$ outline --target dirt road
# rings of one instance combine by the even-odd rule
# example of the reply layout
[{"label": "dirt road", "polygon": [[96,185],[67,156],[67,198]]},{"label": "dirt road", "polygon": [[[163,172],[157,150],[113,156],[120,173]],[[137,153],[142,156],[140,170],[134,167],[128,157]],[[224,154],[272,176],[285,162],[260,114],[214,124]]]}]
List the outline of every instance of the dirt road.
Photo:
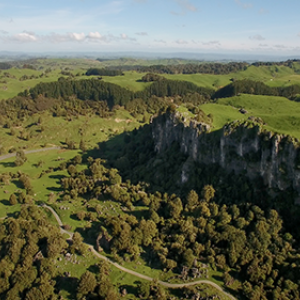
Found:
[{"label": "dirt road", "polygon": [[[54,146],[56,147],[51,147],[38,149],[30,150],[25,150],[24,153],[27,154],[36,153],[45,151],[54,150],[60,150],[61,148],[62,147]],[[16,153],[9,153],[11,154],[7,154],[0,156],[0,161],[16,156]]]},{"label": "dirt road", "polygon": [[[226,292],[219,286],[215,283],[207,280],[200,280],[187,283],[174,284],[158,280],[157,282],[163,286],[173,289],[176,288],[181,288],[195,285],[200,284],[207,284],[212,286],[218,290],[222,292],[228,297],[233,300],[237,300],[236,298]],[[117,263],[112,261],[108,258],[96,251],[94,247],[91,245],[86,243],[86,244],[89,248],[93,254],[102,260],[106,261],[120,270],[137,277],[148,281],[152,281],[156,279],[153,278],[142,274],[126,268],[122,266]],[[73,235],[73,233],[67,231],[62,228],[63,223],[58,215],[55,211],[55,210],[45,204],[41,205],[41,206],[46,208],[50,210],[59,224],[61,231],[61,233],[65,233],[69,235],[71,239]]]}]

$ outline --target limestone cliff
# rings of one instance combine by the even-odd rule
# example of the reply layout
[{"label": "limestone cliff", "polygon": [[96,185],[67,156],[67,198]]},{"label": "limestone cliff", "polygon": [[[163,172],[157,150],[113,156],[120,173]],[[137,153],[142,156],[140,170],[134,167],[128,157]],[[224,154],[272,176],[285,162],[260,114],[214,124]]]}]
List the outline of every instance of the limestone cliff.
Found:
[{"label": "limestone cliff", "polygon": [[[211,132],[209,126],[192,120],[190,121],[186,120],[179,113],[167,114],[154,118],[152,125],[152,134],[155,146],[155,151],[160,153],[170,147],[173,142],[179,143],[181,151],[189,156],[189,161],[191,160],[206,164],[210,164],[217,163],[229,172],[233,170],[238,174],[242,174],[252,179],[260,177],[269,188],[283,190],[292,186],[300,197],[300,154],[298,141],[290,137],[276,134],[263,130],[261,126],[252,122],[235,122],[224,126],[222,130]],[[188,164],[183,166],[181,179],[183,183],[188,180]]]}]

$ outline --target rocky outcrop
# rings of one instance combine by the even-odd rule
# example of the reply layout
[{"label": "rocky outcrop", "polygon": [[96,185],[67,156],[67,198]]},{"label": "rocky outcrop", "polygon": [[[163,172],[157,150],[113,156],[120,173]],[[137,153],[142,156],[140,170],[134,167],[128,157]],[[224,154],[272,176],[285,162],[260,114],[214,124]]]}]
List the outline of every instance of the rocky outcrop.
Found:
[{"label": "rocky outcrop", "polygon": [[191,160],[206,164],[212,164],[217,163],[229,172],[234,171],[238,174],[242,174],[252,179],[261,178],[269,188],[283,190],[292,187],[300,197],[300,154],[298,141],[288,136],[280,135],[265,131],[259,124],[250,121],[236,122],[224,126],[222,130],[211,132],[209,125],[193,121],[186,120],[178,113],[161,115],[153,120],[152,129],[152,134],[156,152],[160,153],[169,148],[174,141],[179,144],[180,150],[189,157],[187,163],[183,166],[181,179],[183,183],[188,180],[188,166]]}]

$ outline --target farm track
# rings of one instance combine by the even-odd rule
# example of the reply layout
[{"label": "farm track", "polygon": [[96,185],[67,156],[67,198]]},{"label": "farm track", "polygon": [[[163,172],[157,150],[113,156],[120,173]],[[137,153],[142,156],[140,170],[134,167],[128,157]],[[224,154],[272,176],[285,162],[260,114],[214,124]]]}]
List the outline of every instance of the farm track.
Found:
[{"label": "farm track", "polygon": [[[55,150],[60,150],[61,148],[62,147],[54,146],[56,147],[51,147],[38,149],[30,150],[25,150],[24,153],[27,154],[42,152],[46,151]],[[11,154],[7,154],[0,156],[0,161],[16,156],[16,153],[9,153]]]},{"label": "farm track", "polygon": [[[126,268],[111,260],[105,256],[102,255],[98,252],[95,249],[92,245],[85,243],[93,254],[102,260],[103,260],[114,266],[120,270],[127,273],[137,277],[148,281],[153,281],[157,279],[142,274]],[[174,284],[166,282],[159,280],[157,280],[158,283],[165,287],[173,289],[187,287],[199,284],[207,284],[214,287],[215,288],[223,293],[228,297],[233,300],[237,300],[236,298],[229,294],[223,289],[215,283],[207,280],[200,280],[192,282],[186,283]],[[57,221],[60,227],[61,233],[69,235],[69,236],[68,240],[72,238],[74,233],[67,231],[62,228],[63,224],[59,216],[55,211],[54,209],[50,207],[43,203],[42,207],[49,209]]]}]

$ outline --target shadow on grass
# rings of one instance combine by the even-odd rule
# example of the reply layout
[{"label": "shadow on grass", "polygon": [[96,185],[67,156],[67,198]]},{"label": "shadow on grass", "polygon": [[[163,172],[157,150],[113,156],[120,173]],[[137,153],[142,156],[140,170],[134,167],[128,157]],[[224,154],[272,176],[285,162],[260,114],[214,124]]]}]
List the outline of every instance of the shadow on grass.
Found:
[{"label": "shadow on grass", "polygon": [[76,293],[76,291],[78,287],[78,280],[77,278],[71,277],[58,276],[55,278],[56,282],[56,286],[55,286],[59,291],[63,290],[69,293],[71,297],[69,298],[71,299],[75,299]]},{"label": "shadow on grass", "polygon": [[0,201],[3,205],[8,206],[10,206],[11,205],[9,201],[5,199],[4,199]]},{"label": "shadow on grass", "polygon": [[60,183],[61,179],[65,178],[67,176],[63,175],[50,175],[49,178],[52,179],[57,179],[56,183]]},{"label": "shadow on grass", "polygon": [[83,221],[81,220],[77,217],[77,214],[71,214],[70,217],[70,219],[77,221]]},{"label": "shadow on grass", "polygon": [[37,123],[35,122],[33,123],[32,123],[26,126],[25,128],[30,128],[34,126],[37,126]]},{"label": "shadow on grass", "polygon": [[46,189],[53,192],[59,192],[64,191],[64,189],[60,187],[47,187]]},{"label": "shadow on grass", "polygon": [[218,281],[223,282],[223,277],[218,275],[212,275],[212,279],[213,278]]},{"label": "shadow on grass", "polygon": [[13,162],[1,162],[0,165],[1,165],[5,168],[9,168],[16,167],[15,163]]},{"label": "shadow on grass", "polygon": [[126,290],[127,294],[137,295],[137,288],[133,286],[125,284],[126,285],[122,285],[121,283],[119,290],[122,293],[124,289]]}]

